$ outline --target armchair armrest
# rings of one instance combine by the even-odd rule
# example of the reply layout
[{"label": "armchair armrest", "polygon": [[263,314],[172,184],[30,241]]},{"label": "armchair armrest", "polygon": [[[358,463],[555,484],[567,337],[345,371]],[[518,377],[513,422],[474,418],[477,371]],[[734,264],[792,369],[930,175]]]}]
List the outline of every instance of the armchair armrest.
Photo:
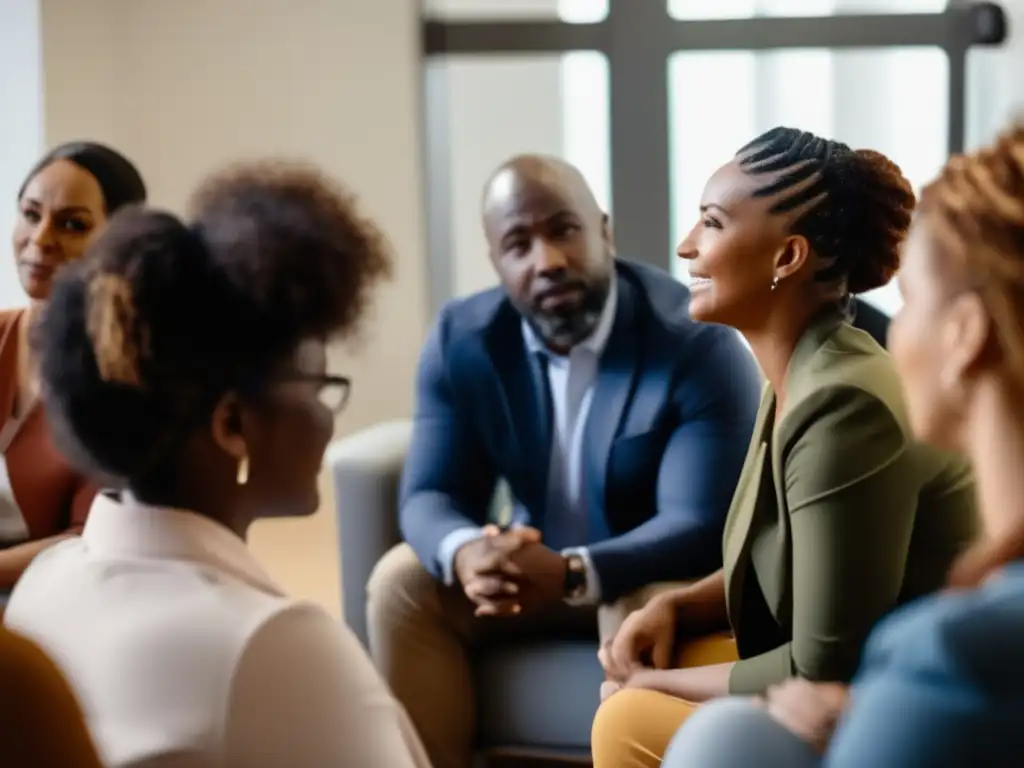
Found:
[{"label": "armchair armrest", "polygon": [[381,423],[334,442],[328,448],[326,456],[334,491],[338,526],[344,619],[362,643],[367,644],[365,611],[366,587],[371,572],[379,558],[390,548],[401,541],[397,521],[399,483],[405,456],[412,433],[412,422],[405,420]]}]

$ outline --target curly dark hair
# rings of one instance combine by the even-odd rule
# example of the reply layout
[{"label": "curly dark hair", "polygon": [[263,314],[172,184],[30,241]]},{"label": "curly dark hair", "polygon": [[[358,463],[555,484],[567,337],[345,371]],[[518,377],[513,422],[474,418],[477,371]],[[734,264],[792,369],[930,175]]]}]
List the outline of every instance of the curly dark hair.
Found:
[{"label": "curly dark hair", "polygon": [[792,231],[805,237],[816,254],[829,263],[815,275],[819,281],[828,282],[845,279],[848,293],[861,293],[886,285],[899,268],[901,245],[908,231],[915,204],[914,190],[898,166],[883,154],[872,150],[853,150],[846,144],[793,128],[776,127],[739,149],[740,165],[749,174],[776,174],[776,178],[754,193],[759,196],[782,196],[771,208],[771,213],[785,213],[807,206],[792,226]]},{"label": "curly dark hair", "polygon": [[270,372],[287,361],[304,339],[349,338],[357,333],[376,285],[392,273],[391,252],[377,226],[359,214],[354,197],[313,168],[285,163],[259,163],[236,167],[211,177],[197,190],[190,207],[190,225],[169,213],[134,206],[117,214],[80,263],[71,264],[57,276],[49,303],[34,331],[47,413],[62,447],[80,467],[106,480],[159,494],[169,492],[184,443],[210,416],[217,401],[229,390],[256,397]]}]

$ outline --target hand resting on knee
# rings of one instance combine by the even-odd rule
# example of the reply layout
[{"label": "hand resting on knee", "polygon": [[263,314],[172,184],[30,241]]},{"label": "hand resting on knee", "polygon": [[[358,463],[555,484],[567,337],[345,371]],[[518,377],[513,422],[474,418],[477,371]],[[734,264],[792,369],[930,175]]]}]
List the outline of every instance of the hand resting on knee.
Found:
[{"label": "hand resting on knee", "polygon": [[[672,667],[679,634],[698,635],[712,631],[727,624],[723,576],[720,570],[701,581],[657,596],[641,609],[630,614],[615,635],[603,644],[598,656],[608,680],[621,686],[633,673],[643,668],[666,669]],[[611,693],[612,687],[606,686]]]}]

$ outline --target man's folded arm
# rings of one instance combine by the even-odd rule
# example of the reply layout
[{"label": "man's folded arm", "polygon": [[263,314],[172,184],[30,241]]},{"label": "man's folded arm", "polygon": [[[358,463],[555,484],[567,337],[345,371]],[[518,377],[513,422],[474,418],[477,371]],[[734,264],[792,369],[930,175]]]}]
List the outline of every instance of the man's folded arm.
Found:
[{"label": "man's folded arm", "polygon": [[670,437],[660,463],[654,516],[634,529],[589,547],[589,553],[602,585],[601,601],[608,602],[650,583],[693,579],[705,576],[721,566],[724,523],[748,449],[760,397],[761,379],[750,355],[733,332],[722,328],[706,329],[709,342],[700,350],[688,350],[693,366],[676,391],[673,399],[680,414],[680,423]]},{"label": "man's folded arm", "polygon": [[417,381],[417,404],[412,437],[403,472],[400,496],[399,526],[405,541],[411,545],[428,571],[438,578],[451,582],[451,562],[458,547],[474,537],[470,534],[481,527],[496,484],[496,474],[472,421],[472,414],[458,413],[447,372],[443,342],[445,318],[443,313],[421,353]]}]

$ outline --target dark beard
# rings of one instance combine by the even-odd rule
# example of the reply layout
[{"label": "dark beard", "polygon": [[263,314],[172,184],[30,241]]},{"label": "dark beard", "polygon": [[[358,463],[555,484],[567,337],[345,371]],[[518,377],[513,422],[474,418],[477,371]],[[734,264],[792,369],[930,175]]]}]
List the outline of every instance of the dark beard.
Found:
[{"label": "dark beard", "polygon": [[568,312],[560,313],[546,313],[535,311],[524,313],[525,318],[538,337],[553,349],[567,350],[589,337],[595,330],[600,321],[602,313],[610,291],[610,281],[603,285],[588,287],[580,305]]}]

